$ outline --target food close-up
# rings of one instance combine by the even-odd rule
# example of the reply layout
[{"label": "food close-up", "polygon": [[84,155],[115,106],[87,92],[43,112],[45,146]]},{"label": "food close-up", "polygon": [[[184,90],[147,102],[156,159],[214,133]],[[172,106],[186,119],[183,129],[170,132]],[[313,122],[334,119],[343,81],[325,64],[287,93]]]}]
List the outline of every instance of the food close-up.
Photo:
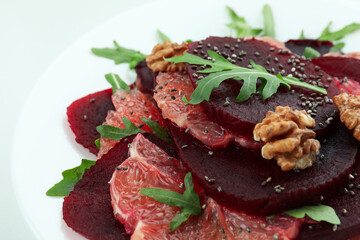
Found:
[{"label": "food close-up", "polygon": [[129,48],[114,40],[114,47],[97,46],[91,49],[93,58],[98,57],[107,63],[127,65],[136,75],[136,80],[129,84],[122,80],[123,73],[103,73],[110,87],[77,98],[66,108],[66,127],[74,133],[75,139],[68,139],[90,151],[96,161],[83,159],[80,166],[62,172],[63,178],[46,192],[49,197],[64,197],[62,212],[65,225],[90,240],[161,239],[232,239],[319,240],[323,239],[360,240],[360,159],[358,153],[360,134],[360,54],[356,52],[344,52],[342,38],[360,29],[360,24],[352,23],[335,30],[329,24],[317,38],[307,37],[306,31],[287,41],[276,40],[276,27],[271,6],[266,4],[262,7],[263,28],[252,28],[240,14],[240,10],[225,6],[230,23],[225,24],[232,34],[225,36],[210,35],[203,39],[185,39],[177,43],[159,29],[156,33],[160,40],[148,54]]}]

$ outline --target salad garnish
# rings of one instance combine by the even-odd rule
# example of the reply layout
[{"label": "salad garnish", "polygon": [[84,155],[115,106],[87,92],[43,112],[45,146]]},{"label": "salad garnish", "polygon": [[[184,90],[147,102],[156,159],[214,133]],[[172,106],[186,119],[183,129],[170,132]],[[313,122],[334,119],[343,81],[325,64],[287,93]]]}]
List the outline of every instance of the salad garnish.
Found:
[{"label": "salad garnish", "polygon": [[165,60],[170,62],[174,62],[175,64],[183,62],[196,65],[206,65],[212,67],[202,70],[196,72],[201,73],[209,73],[209,75],[196,82],[198,86],[197,86],[191,96],[191,100],[189,102],[184,96],[183,98],[184,102],[191,104],[198,104],[205,100],[208,101],[214,88],[218,87],[223,81],[228,79],[239,80],[243,80],[244,84],[241,88],[239,94],[236,99],[236,102],[242,102],[248,100],[251,95],[257,92],[256,87],[257,79],[261,79],[262,83],[258,90],[261,94],[264,101],[265,100],[277,92],[279,86],[282,85],[291,88],[290,85],[295,85],[310,89],[319,92],[323,94],[327,94],[326,89],[318,87],[302,81],[294,77],[290,77],[288,76],[284,77],[280,74],[276,75],[270,74],[265,68],[250,61],[252,68],[244,68],[231,63],[221,56],[214,52],[209,50],[207,53],[213,60],[206,60],[192,54],[186,53],[182,56],[173,57]]},{"label": "salad garnish", "polygon": [[161,43],[162,41],[162,43],[166,41],[170,41],[171,43],[171,39],[165,34],[161,31],[162,30],[157,29],[157,35],[160,41]]},{"label": "salad garnish", "polygon": [[110,73],[105,75],[106,80],[111,84],[113,91],[113,93],[114,95],[117,89],[121,89],[126,91],[130,91],[131,90],[129,86],[116,74],[112,73]]},{"label": "salad garnish", "polygon": [[320,57],[321,55],[318,51],[311,47],[306,47],[303,54],[306,58],[310,59]]},{"label": "salad garnish", "polygon": [[310,218],[318,222],[323,221],[333,224],[337,225],[341,224],[340,220],[335,211],[332,207],[324,205],[318,205],[316,206],[305,206],[300,208],[287,211],[285,211],[285,214],[297,218],[302,218],[306,215]]},{"label": "salad garnish", "polygon": [[58,183],[56,184],[46,192],[47,197],[48,196],[58,196],[63,197],[68,196],[70,192],[74,189],[74,187],[82,177],[85,172],[92,166],[95,165],[96,161],[88,160],[86,159],[82,159],[82,161],[80,165],[74,168],[66,170],[62,172],[63,179]]},{"label": "salad garnish", "polygon": [[137,64],[141,61],[145,59],[146,55],[138,51],[131,49],[125,48],[121,46],[115,41],[114,40],[115,49],[109,48],[92,48],[91,50],[95,55],[106,58],[114,60],[115,64],[128,63],[129,63],[129,67],[130,69],[134,69]]},{"label": "salad garnish", "polygon": [[[124,117],[122,118],[125,128],[125,129],[115,127],[107,125],[101,125],[96,128],[102,137],[111,139],[112,140],[120,140],[125,137],[133,135],[138,133],[142,133],[146,132],[144,131],[131,122],[126,116],[122,116]],[[168,142],[172,142],[171,141],[168,135],[163,127],[159,125],[158,121],[153,120],[143,117],[139,118],[152,130],[153,130],[153,134],[164,140]]]},{"label": "salad garnish", "polygon": [[173,218],[170,224],[170,231],[174,231],[177,228],[183,223],[187,221],[190,215],[200,215],[202,212],[199,195],[194,191],[194,185],[192,180],[192,176],[190,172],[185,175],[184,182],[185,190],[183,194],[177,192],[156,188],[144,188],[140,190],[140,193],[153,199],[159,202],[172,206],[181,207],[181,212]]}]

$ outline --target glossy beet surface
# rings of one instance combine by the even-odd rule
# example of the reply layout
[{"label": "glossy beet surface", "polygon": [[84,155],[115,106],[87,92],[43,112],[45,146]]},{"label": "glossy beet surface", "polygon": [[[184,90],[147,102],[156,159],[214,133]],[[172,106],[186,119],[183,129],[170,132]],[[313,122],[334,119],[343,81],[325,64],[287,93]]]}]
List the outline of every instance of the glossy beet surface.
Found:
[{"label": "glossy beet surface", "polygon": [[320,57],[312,60],[312,62],[320,67],[329,74],[333,76],[341,79],[345,77],[358,81],[360,81],[360,59],[353,58],[341,57],[330,56],[328,57]]},{"label": "glossy beet surface", "polygon": [[[63,217],[68,226],[85,237],[92,240],[121,240],[130,238],[125,232],[124,226],[114,217],[113,210],[111,203],[109,182],[116,167],[122,163],[128,156],[128,145],[134,137],[133,135],[125,140],[121,141],[105,155],[92,167],[85,173],[83,177],[74,188],[70,195],[64,199],[63,208]],[[173,148],[169,145],[151,134],[144,134],[148,139],[159,146],[173,156],[174,152]]]},{"label": "glossy beet surface", "polygon": [[156,74],[150,69],[148,67],[145,60],[143,60],[136,65],[135,70],[137,74],[137,79],[135,84],[137,89],[144,93],[151,94],[152,96],[152,92],[154,88],[155,76]]},{"label": "glossy beet surface", "polygon": [[[315,164],[311,167],[298,173],[292,171],[283,173],[274,160],[267,160],[262,158],[259,152],[233,146],[222,149],[210,150],[190,135],[169,123],[169,128],[178,153],[184,164],[193,174],[197,181],[205,190],[208,194],[218,202],[233,209],[253,214],[270,215],[275,212],[310,204],[318,203],[321,195],[334,190],[345,182],[355,161],[355,156],[357,152],[357,143],[352,137],[350,132],[342,125],[337,125],[320,139],[322,145]],[[281,193],[277,193],[273,188],[278,185],[285,188]],[[273,179],[263,186],[264,181],[270,177]],[[205,179],[216,179],[209,182]]]},{"label": "glossy beet surface", "polygon": [[[342,224],[337,227],[336,231],[333,230],[333,225],[324,223],[312,225],[310,229],[309,226],[304,226],[301,231],[299,238],[299,240],[338,240],[349,239],[354,236],[359,236],[351,239],[352,240],[360,240],[360,168],[360,159],[357,155],[357,162],[349,177],[348,183],[341,188],[340,187],[337,193],[325,197],[323,204],[332,206],[338,214]],[[345,208],[346,213],[343,212]]]},{"label": "glossy beet surface", "polygon": [[[252,131],[256,123],[260,123],[265,116],[267,111],[275,109],[277,105],[290,106],[296,109],[303,110],[301,109],[310,110],[316,109],[316,114],[313,114],[316,124],[315,131],[319,134],[328,126],[326,119],[337,110],[332,103],[326,103],[327,97],[331,98],[339,93],[335,83],[327,80],[330,76],[325,72],[317,68],[311,63],[285,51],[271,46],[263,41],[253,39],[243,40],[230,38],[211,37],[204,40],[192,43],[190,47],[189,53],[196,54],[202,57],[206,57],[206,51],[216,49],[223,56],[230,59],[237,65],[245,67],[249,66],[249,59],[261,65],[275,74],[283,71],[284,75],[292,74],[302,78],[307,82],[315,83],[319,80],[321,85],[327,85],[328,95],[326,98],[311,90],[306,89],[293,86],[292,91],[282,87],[279,88],[278,92],[264,102],[259,95],[252,95],[249,100],[241,103],[236,103],[235,99],[238,94],[243,81],[228,80],[221,83],[219,87],[214,89],[211,96],[210,101],[205,101],[201,103],[210,118],[224,127],[239,134],[248,135],[252,135]],[[194,74],[202,67],[187,64],[187,68],[195,87],[199,76],[205,74]],[[230,105],[224,105],[227,97],[230,99]]]},{"label": "glossy beet surface", "polygon": [[86,148],[88,148],[91,153],[97,154],[99,150],[98,149],[95,144],[94,141],[100,137],[100,135],[95,128],[100,125],[104,122],[106,117],[109,110],[115,110],[111,99],[112,93],[112,89],[105,90],[90,94],[73,102],[67,109],[68,122],[70,123],[70,126],[76,137],[75,140],[80,144]]},{"label": "glossy beet surface", "polygon": [[320,53],[322,55],[328,53],[333,46],[332,42],[328,41],[322,41],[314,39],[297,39],[295,40],[289,40],[285,42],[285,46],[288,48],[294,53],[300,56],[302,56],[306,47],[310,47],[314,49]]}]

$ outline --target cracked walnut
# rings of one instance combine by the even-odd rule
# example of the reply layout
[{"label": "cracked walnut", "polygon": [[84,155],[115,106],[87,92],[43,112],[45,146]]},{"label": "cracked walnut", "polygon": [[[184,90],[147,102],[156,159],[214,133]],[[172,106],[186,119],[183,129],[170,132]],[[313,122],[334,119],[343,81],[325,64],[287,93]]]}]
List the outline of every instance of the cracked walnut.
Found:
[{"label": "cracked walnut", "polygon": [[316,135],[314,131],[308,129],[308,127],[312,128],[315,126],[315,122],[305,111],[291,110],[290,107],[277,106],[275,112],[269,111],[263,121],[255,126],[253,133],[256,141],[262,141],[266,143],[262,149],[262,156],[266,159],[270,159],[274,158],[283,171],[288,171],[294,169],[304,169],[312,166],[315,161],[316,157],[319,153],[320,144],[318,140],[314,139]]}]

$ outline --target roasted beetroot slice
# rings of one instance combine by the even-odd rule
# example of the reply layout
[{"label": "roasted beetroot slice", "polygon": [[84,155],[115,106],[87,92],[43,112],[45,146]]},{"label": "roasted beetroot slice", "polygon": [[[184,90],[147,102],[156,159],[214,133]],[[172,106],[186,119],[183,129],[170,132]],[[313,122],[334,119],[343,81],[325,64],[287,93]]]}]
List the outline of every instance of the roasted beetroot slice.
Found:
[{"label": "roasted beetroot slice", "polygon": [[[221,204],[230,208],[252,214],[269,215],[286,209],[290,209],[308,204],[318,203],[321,195],[333,191],[345,182],[354,164],[357,151],[357,143],[346,128],[339,124],[322,136],[320,154],[312,167],[300,172],[282,172],[276,161],[263,159],[259,153],[251,150],[234,146],[230,146],[225,149],[214,149],[210,151],[201,143],[172,124],[167,123],[180,158],[195,177],[197,181],[211,197]],[[274,187],[278,185],[285,188],[281,193],[274,192]],[[273,179],[264,186],[264,181],[270,177]],[[215,179],[210,181],[207,179]]]},{"label": "roasted beetroot slice", "polygon": [[80,144],[86,148],[88,148],[90,152],[96,154],[98,153],[98,149],[95,144],[94,141],[100,137],[100,135],[95,128],[100,125],[104,122],[106,117],[109,110],[115,110],[111,99],[112,93],[112,89],[105,90],[90,94],[73,102],[67,109],[68,122],[70,123],[70,126],[76,137],[75,140]]},{"label": "roasted beetroot slice", "polygon": [[[109,183],[115,168],[123,162],[128,156],[128,144],[132,141],[135,136],[131,136],[126,139],[121,141],[105,155],[92,167],[85,173],[83,177],[74,188],[70,195],[64,199],[63,208],[63,218],[69,227],[91,240],[114,240],[131,239],[126,233],[124,227],[114,216],[111,204],[110,189]],[[144,136],[152,142],[168,152],[170,156],[174,156],[174,150],[172,146],[163,141],[151,134],[145,132]]]},{"label": "roasted beetroot slice", "polygon": [[360,59],[345,57],[336,57],[330,56],[328,57],[320,57],[312,60],[312,62],[320,67],[329,74],[334,77],[340,78],[341,79],[345,77],[355,80],[360,82]]},{"label": "roasted beetroot slice", "polygon": [[302,56],[306,47],[310,47],[314,49],[320,53],[322,55],[328,53],[333,46],[332,42],[328,41],[322,41],[314,39],[300,39],[294,40],[292,39],[285,42],[285,46],[291,50],[294,53],[300,56]]},{"label": "roasted beetroot slice", "polygon": [[[264,66],[269,71],[275,74],[284,71],[282,75],[292,74],[296,77],[304,79],[304,81],[314,83],[318,80],[320,86],[327,86],[328,96],[324,97],[318,93],[308,89],[292,86],[292,90],[282,87],[279,88],[278,92],[264,102],[260,95],[252,95],[249,100],[241,103],[236,103],[235,100],[244,81],[236,81],[230,80],[222,82],[219,87],[214,89],[209,100],[201,103],[207,113],[209,118],[231,131],[238,133],[240,135],[251,135],[255,124],[261,122],[269,110],[273,110],[279,105],[286,106],[291,106],[296,110],[317,110],[311,113],[316,122],[315,130],[318,135],[324,131],[332,122],[327,119],[337,110],[328,98],[331,98],[339,93],[335,83],[327,80],[330,76],[325,72],[306,60],[299,57],[284,50],[273,47],[262,41],[254,39],[235,39],[227,37],[223,38],[217,37],[211,37],[204,40],[190,44],[189,53],[195,54],[202,57],[207,57],[206,50],[211,50],[217,52],[237,65],[244,67],[249,66],[249,60],[253,60],[257,64]],[[200,76],[206,76],[206,74],[194,73],[202,68],[202,66],[191,65],[187,64],[187,69],[195,87]],[[228,96],[230,104],[224,104]]]},{"label": "roasted beetroot slice", "polygon": [[137,64],[135,68],[137,75],[137,79],[135,84],[137,89],[138,89],[142,92],[147,94],[151,94],[152,95],[154,87],[155,79],[155,73],[150,69],[148,67],[145,60],[143,60]]},{"label": "roasted beetroot slice", "polygon": [[[340,219],[341,223],[334,232],[333,225],[325,223],[311,225],[311,227],[304,225],[299,236],[298,240],[328,240],[330,235],[332,240],[341,240],[345,239],[360,240],[360,168],[360,159],[357,155],[357,162],[349,177],[347,184],[340,188],[337,193],[327,197],[325,197],[323,204],[331,206],[335,209]],[[344,208],[348,212],[344,214]]]}]

